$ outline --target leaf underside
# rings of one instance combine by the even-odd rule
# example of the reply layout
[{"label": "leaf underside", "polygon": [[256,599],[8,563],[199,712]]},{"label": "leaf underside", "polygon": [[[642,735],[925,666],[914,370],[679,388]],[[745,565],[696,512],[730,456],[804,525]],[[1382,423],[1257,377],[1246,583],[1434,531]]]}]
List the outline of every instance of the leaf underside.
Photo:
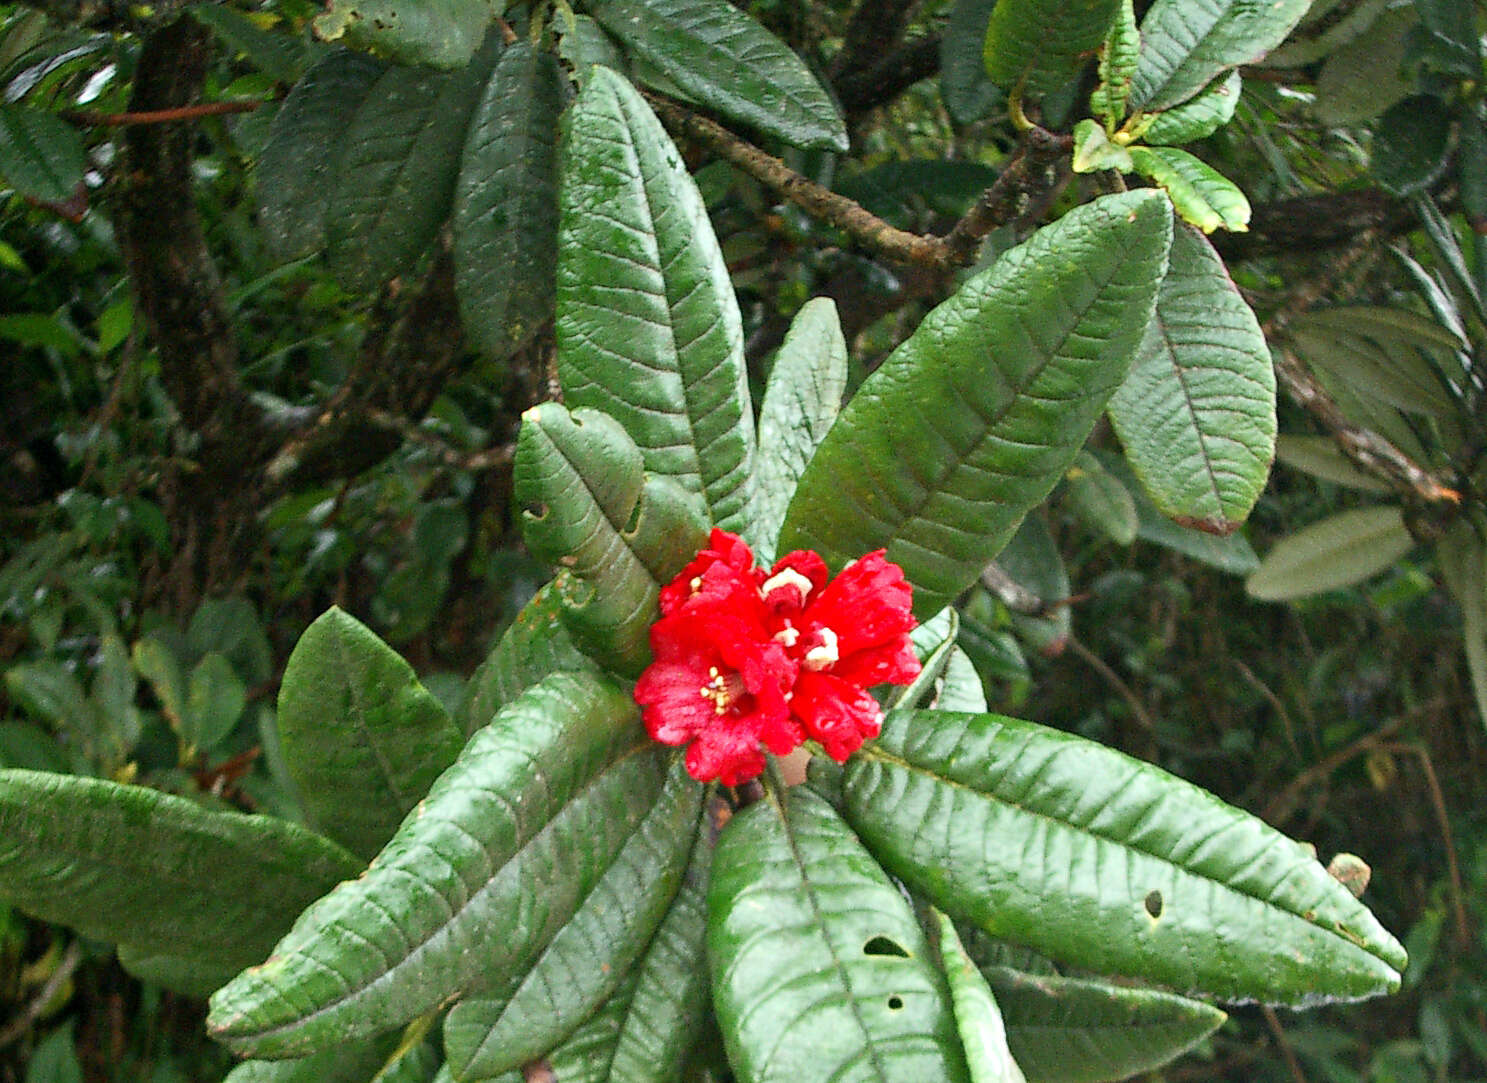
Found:
[{"label": "leaf underside", "polygon": [[1221,72],[1258,59],[1281,42],[1310,7],[1310,0],[1156,0],[1143,17],[1140,61],[1133,83],[1129,108],[1153,111],[1170,108],[1192,97]]}]

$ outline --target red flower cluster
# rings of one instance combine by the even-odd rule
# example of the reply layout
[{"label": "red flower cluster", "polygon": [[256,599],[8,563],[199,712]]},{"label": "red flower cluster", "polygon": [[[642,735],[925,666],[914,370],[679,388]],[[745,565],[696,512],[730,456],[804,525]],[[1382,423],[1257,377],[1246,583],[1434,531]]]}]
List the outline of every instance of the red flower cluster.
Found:
[{"label": "red flower cluster", "polygon": [[881,683],[907,684],[921,671],[907,634],[916,624],[910,612],[911,589],[899,567],[877,550],[850,564],[829,582],[825,563],[816,553],[804,550],[789,553],[768,570],[757,567],[750,547],[735,535],[715,528],[705,549],[660,593],[661,618],[652,626],[650,638],[655,657],[634,688],[650,736],[669,745],[689,744],[685,764],[693,778],[733,785],[760,775],[766,762],[760,745],[777,755],[787,754],[807,739],[816,740],[838,763],[879,731],[883,713],[866,688]]}]

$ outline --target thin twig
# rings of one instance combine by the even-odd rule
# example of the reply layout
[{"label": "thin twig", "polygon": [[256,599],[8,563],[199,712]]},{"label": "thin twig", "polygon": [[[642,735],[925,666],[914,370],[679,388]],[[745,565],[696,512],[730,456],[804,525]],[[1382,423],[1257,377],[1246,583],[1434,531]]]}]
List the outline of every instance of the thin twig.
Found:
[{"label": "thin twig", "polygon": [[233,100],[204,103],[165,109],[118,113],[102,113],[89,111],[71,110],[61,111],[60,117],[75,124],[91,126],[117,126],[159,124],[198,119],[209,116],[250,112],[259,108],[265,103],[258,100]]},{"label": "thin twig", "polygon": [[1428,751],[1422,744],[1400,742],[1381,746],[1390,751],[1408,753],[1417,757],[1423,772],[1446,852],[1449,884],[1458,945],[1464,950],[1469,943],[1470,930],[1463,898],[1464,893],[1453,834],[1442,791]]},{"label": "thin twig", "polygon": [[1300,756],[1300,750],[1295,737],[1295,728],[1289,712],[1284,703],[1274,691],[1258,677],[1248,665],[1238,658],[1232,658],[1244,680],[1263,696],[1277,713],[1282,723],[1288,743],[1294,755]]},{"label": "thin twig", "polygon": [[1072,148],[1071,138],[1033,127],[1024,132],[1023,141],[992,186],[986,189],[971,208],[943,239],[948,261],[956,265],[968,265],[975,260],[981,241],[993,230],[1020,217],[1036,192],[1048,191],[1058,183],[1057,168],[1068,156]]},{"label": "thin twig", "polygon": [[37,994],[21,1013],[0,1031],[0,1050],[21,1038],[42,1017],[62,987],[71,977],[82,959],[82,946],[80,941],[74,939],[68,945],[54,970]]},{"label": "thin twig", "polygon": [[514,455],[514,445],[505,445],[473,452],[461,451],[406,417],[376,408],[367,408],[362,417],[371,424],[397,433],[403,439],[430,449],[449,467],[462,471],[474,472],[495,468],[510,463]]},{"label": "thin twig", "polygon": [[1152,733],[1156,732],[1156,724],[1137,695],[1112,667],[1082,644],[1076,637],[1070,635],[1066,641],[1069,648],[1084,662],[1098,673],[1120,696],[1126,703],[1138,724],[1147,731]]},{"label": "thin twig", "polygon": [[1264,1004],[1260,1010],[1285,1062],[1293,1083],[1309,1083],[1273,1008]]}]

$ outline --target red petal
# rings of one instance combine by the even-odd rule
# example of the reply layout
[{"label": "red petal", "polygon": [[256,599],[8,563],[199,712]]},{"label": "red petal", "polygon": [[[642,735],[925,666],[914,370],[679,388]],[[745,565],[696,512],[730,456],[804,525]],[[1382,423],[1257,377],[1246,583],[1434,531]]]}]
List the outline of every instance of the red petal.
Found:
[{"label": "red petal", "polygon": [[749,546],[736,535],[714,528],[710,536],[709,548],[703,550],[669,583],[660,589],[660,610],[663,615],[670,615],[694,596],[693,582],[700,579],[707,584],[711,571],[713,584],[735,581],[751,588],[757,586],[759,570],[754,567],[754,555]]},{"label": "red petal", "polygon": [[761,589],[783,572],[790,571],[804,577],[811,586],[803,593],[798,585],[782,582],[776,585],[764,599],[767,606],[776,617],[786,618],[798,615],[810,598],[816,596],[828,580],[829,574],[825,563],[816,552],[808,550],[795,550],[777,561],[761,585]]},{"label": "red petal", "polygon": [[906,634],[888,643],[863,649],[844,657],[829,669],[830,674],[865,688],[884,683],[907,684],[919,675],[922,667]]},{"label": "red petal", "polygon": [[693,743],[687,750],[685,761],[689,774],[697,780],[706,782],[718,779],[722,784],[732,786],[756,777],[764,771],[765,757],[752,735],[735,731],[717,729],[710,731]]},{"label": "red petal", "polygon": [[803,672],[796,683],[791,704],[792,713],[800,720],[808,737],[820,742],[829,756],[841,763],[868,738],[876,737],[881,727],[882,710],[872,696],[856,685],[827,673]]}]

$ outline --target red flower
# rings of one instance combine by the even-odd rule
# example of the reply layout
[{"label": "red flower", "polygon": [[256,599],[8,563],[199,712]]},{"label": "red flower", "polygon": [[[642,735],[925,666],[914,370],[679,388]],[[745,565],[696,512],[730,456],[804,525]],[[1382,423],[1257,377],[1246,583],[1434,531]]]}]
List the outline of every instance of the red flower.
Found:
[{"label": "red flower", "polygon": [[822,558],[808,550],[790,553],[767,572],[755,566],[753,553],[739,537],[715,528],[709,544],[660,594],[661,619],[650,630],[655,659],[642,675],[634,691],[650,735],[666,744],[689,745],[686,762],[693,777],[733,785],[757,776],[766,763],[760,745],[781,756],[809,737],[839,762],[879,731],[883,713],[865,687],[876,683],[909,683],[921,668],[909,644],[911,591],[900,570],[878,551],[850,564],[831,582]]}]

